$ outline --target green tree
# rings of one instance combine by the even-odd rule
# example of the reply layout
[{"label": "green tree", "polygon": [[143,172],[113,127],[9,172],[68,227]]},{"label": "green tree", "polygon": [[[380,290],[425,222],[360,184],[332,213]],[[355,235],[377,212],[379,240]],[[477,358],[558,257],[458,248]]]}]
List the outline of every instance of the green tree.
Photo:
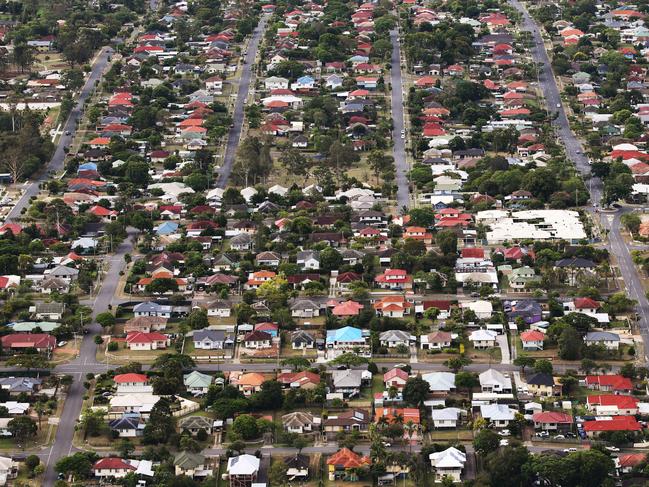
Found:
[{"label": "green tree", "polygon": [[36,436],[37,432],[37,425],[34,420],[27,416],[19,416],[10,420],[7,425],[7,429],[11,433],[14,440],[19,446],[20,448],[24,450],[27,442]]},{"label": "green tree", "polygon": [[368,359],[359,355],[354,353],[348,352],[340,355],[330,362],[331,365],[343,365],[349,368],[352,367],[357,366],[368,363]]},{"label": "green tree", "polygon": [[521,367],[521,370],[523,374],[525,372],[525,368],[533,366],[536,360],[532,357],[524,355],[521,355],[517,357],[513,360],[514,365]]},{"label": "green tree", "polygon": [[577,360],[581,358],[583,343],[577,331],[572,327],[566,327],[562,332],[558,340],[559,350],[559,357],[564,360]]},{"label": "green tree", "polygon": [[240,438],[244,440],[249,440],[258,438],[259,434],[257,423],[254,417],[248,414],[244,414],[237,416],[232,425],[231,430]]},{"label": "green tree", "polygon": [[485,456],[492,452],[497,450],[499,446],[500,442],[500,437],[497,433],[492,430],[488,429],[481,429],[475,436],[473,443],[476,452],[483,456]]},{"label": "green tree", "polygon": [[98,456],[92,452],[78,452],[62,458],[55,464],[55,470],[67,476],[71,475],[75,479],[89,479],[92,475],[92,466]]},{"label": "green tree", "polygon": [[282,486],[286,484],[287,478],[287,467],[285,462],[280,458],[274,460],[270,468],[269,473],[269,478],[271,487],[278,486]]},{"label": "green tree", "polygon": [[456,233],[451,230],[441,230],[436,235],[436,243],[439,248],[444,255],[452,255],[457,253],[457,237]]},{"label": "green tree", "polygon": [[409,378],[403,388],[403,395],[404,401],[414,406],[421,407],[429,394],[429,383],[419,376]]},{"label": "green tree", "polygon": [[98,314],[95,319],[96,322],[105,329],[110,328],[115,325],[116,321],[115,316],[110,312],[106,311]]},{"label": "green tree", "polygon": [[552,374],[553,372],[553,368],[552,364],[549,360],[543,359],[539,359],[535,361],[534,366],[534,371],[538,373]]}]

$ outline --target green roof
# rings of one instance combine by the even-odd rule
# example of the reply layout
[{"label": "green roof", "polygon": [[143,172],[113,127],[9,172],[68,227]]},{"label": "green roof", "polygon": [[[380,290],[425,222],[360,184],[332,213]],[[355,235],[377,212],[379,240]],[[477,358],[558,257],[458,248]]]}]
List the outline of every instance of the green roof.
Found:
[{"label": "green roof", "polygon": [[212,382],[213,378],[212,376],[198,372],[199,371],[192,371],[191,373],[184,375],[183,381],[185,386],[191,388],[206,388],[210,386]]},{"label": "green roof", "polygon": [[179,467],[184,470],[190,470],[194,469],[199,466],[204,465],[205,461],[205,457],[200,454],[183,451],[177,454],[174,459],[174,465]]},{"label": "green roof", "polygon": [[35,328],[39,328],[45,333],[51,332],[59,327],[61,323],[42,321],[44,322],[18,322],[10,325],[11,329],[15,332],[32,332]]}]

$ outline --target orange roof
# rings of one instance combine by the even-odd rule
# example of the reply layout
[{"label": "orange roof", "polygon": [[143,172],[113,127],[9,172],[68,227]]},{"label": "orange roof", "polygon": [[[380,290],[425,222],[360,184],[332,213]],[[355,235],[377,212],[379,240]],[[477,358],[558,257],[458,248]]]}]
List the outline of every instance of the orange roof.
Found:
[{"label": "orange roof", "polygon": [[420,424],[420,414],[419,409],[415,408],[402,408],[398,409],[392,408],[385,408],[377,407],[375,410],[375,422],[381,417],[385,417],[390,422],[394,422],[395,418],[399,416],[403,417],[403,423],[405,424],[411,421],[415,424]]},{"label": "orange roof", "polygon": [[331,465],[340,466],[346,469],[359,468],[370,464],[371,460],[367,456],[362,457],[347,448],[343,448],[329,457],[326,464]]},{"label": "orange roof", "polygon": [[91,145],[108,145],[110,142],[110,138],[106,137],[98,137],[94,139],[93,139],[88,143]]},{"label": "orange roof", "polygon": [[331,313],[336,316],[354,316],[358,315],[363,308],[362,304],[350,300],[339,304],[334,307]]},{"label": "orange roof", "polygon": [[247,373],[243,374],[239,377],[237,381],[237,385],[254,386],[259,386],[265,381],[265,377],[261,374],[252,372],[254,373]]}]

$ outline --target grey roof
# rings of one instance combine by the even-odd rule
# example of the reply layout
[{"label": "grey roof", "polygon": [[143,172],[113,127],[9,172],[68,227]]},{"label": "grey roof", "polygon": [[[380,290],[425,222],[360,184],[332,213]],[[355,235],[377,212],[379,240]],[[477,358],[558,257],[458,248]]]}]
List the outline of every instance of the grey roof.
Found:
[{"label": "grey roof", "polygon": [[561,268],[565,267],[582,268],[595,268],[596,264],[592,261],[587,259],[576,257],[571,258],[567,258],[556,261],[555,266]]},{"label": "grey roof", "polygon": [[615,333],[603,331],[593,331],[587,333],[584,337],[584,341],[619,341],[620,339],[619,335]]},{"label": "grey roof", "polygon": [[144,424],[141,423],[139,415],[126,414],[120,418],[115,419],[109,422],[109,425],[112,430],[123,430],[143,428]]},{"label": "grey roof", "polygon": [[245,233],[241,233],[239,234],[234,236],[230,239],[230,243],[240,245],[249,244],[252,242],[252,238],[249,234]]},{"label": "grey roof", "polygon": [[79,270],[77,269],[66,266],[60,265],[50,270],[50,274],[56,275],[71,276],[76,276],[79,274]]},{"label": "grey roof", "polygon": [[62,303],[57,303],[53,302],[51,303],[40,303],[36,304],[36,313],[63,313],[66,306]]},{"label": "grey roof", "polygon": [[179,425],[180,429],[203,429],[207,431],[211,429],[213,420],[203,416],[187,416],[189,417],[183,418],[179,421]]},{"label": "grey roof", "polygon": [[40,379],[28,377],[7,377],[3,378],[0,378],[0,387],[11,392],[32,392],[37,386],[41,385],[42,381]]},{"label": "grey roof", "polygon": [[166,305],[162,305],[155,302],[150,302],[146,301],[138,304],[134,306],[134,312],[171,312],[173,307]]},{"label": "grey roof", "polygon": [[334,387],[337,388],[360,387],[362,380],[362,371],[354,369],[347,369],[343,370],[336,370],[332,372],[332,379]]},{"label": "grey roof", "polygon": [[408,332],[401,330],[388,330],[381,333],[379,337],[380,341],[401,341],[407,343],[410,341],[411,336]]},{"label": "grey roof", "polygon": [[311,334],[304,330],[295,330],[291,335],[291,343],[313,343],[314,339]]},{"label": "grey roof", "polygon": [[320,305],[314,301],[310,299],[299,299],[298,297],[290,307],[291,310],[317,309],[320,309]]},{"label": "grey roof", "polygon": [[205,339],[208,339],[214,342],[225,341],[228,336],[224,330],[201,329],[203,330],[197,330],[193,332],[193,341],[201,341]]},{"label": "grey roof", "polygon": [[320,257],[320,252],[316,250],[304,250],[298,252],[296,257],[298,261],[311,259],[312,258],[319,261]]},{"label": "grey roof", "polygon": [[554,380],[552,374],[542,373],[534,373],[527,377],[526,383],[528,384],[540,386],[542,385],[545,386],[554,386]]},{"label": "grey roof", "polygon": [[300,411],[294,411],[296,412],[289,413],[282,416],[282,422],[284,427],[291,428],[302,427],[314,424],[314,417],[311,413]]}]

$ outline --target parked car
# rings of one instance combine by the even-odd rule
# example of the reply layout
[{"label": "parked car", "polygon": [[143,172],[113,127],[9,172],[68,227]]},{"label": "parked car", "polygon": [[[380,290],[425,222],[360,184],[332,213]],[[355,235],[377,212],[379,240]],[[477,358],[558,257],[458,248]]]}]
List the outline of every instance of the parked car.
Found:
[{"label": "parked car", "polygon": [[560,439],[562,440],[567,438],[562,434],[559,434],[554,436],[554,439]]},{"label": "parked car", "polygon": [[612,452],[620,452],[620,448],[613,446],[606,446],[605,449]]},{"label": "parked car", "polygon": [[569,448],[567,448],[562,451],[568,453],[574,452],[577,452],[578,450],[577,448],[573,447]]},{"label": "parked car", "polygon": [[504,429],[500,431],[497,433],[501,436],[509,436],[511,435],[510,430],[506,429]]}]

